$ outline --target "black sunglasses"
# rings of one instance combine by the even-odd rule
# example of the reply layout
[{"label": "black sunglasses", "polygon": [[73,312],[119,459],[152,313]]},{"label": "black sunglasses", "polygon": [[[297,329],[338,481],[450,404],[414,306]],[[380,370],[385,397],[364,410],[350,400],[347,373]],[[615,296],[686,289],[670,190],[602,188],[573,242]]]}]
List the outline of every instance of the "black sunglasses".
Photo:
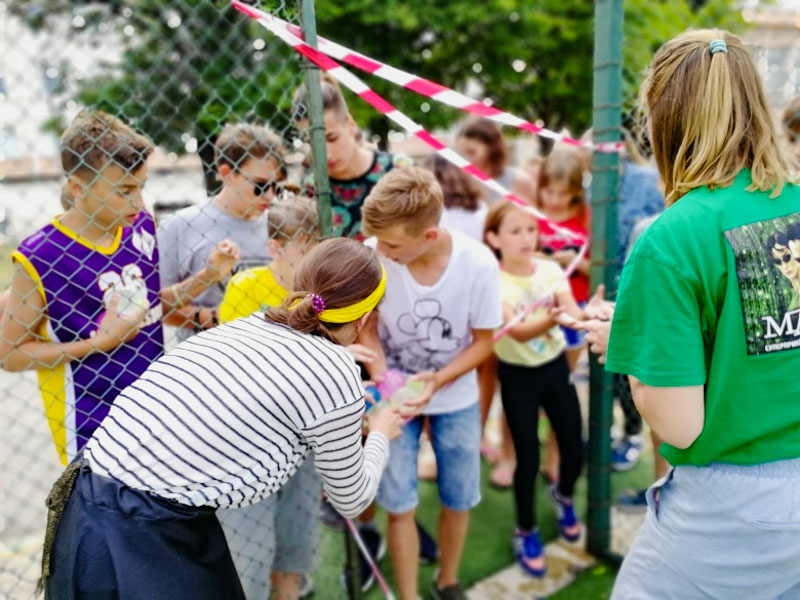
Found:
[{"label": "black sunglasses", "polygon": [[268,191],[272,190],[276,196],[281,188],[278,183],[273,181],[265,181],[263,182],[253,182],[253,192],[255,196],[260,196]]},{"label": "black sunglasses", "polygon": [[785,253],[780,257],[771,257],[772,262],[776,265],[780,265],[782,263],[787,263],[791,261],[793,256],[789,253]]}]

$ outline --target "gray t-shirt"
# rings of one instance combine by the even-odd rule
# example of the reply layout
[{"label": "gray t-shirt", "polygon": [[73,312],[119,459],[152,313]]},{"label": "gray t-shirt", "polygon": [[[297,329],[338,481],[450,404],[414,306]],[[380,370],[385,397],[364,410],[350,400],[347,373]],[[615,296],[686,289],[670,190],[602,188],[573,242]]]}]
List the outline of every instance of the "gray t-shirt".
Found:
[{"label": "gray t-shirt", "polygon": [[[214,246],[224,239],[229,239],[236,243],[240,252],[240,258],[231,275],[250,268],[267,264],[272,261],[267,249],[267,235],[266,214],[250,221],[232,217],[215,206],[212,200],[200,204],[180,210],[163,222],[158,231],[158,243],[160,258],[160,274],[162,287],[167,287],[181,281],[203,269]],[[223,299],[227,278],[208,289],[194,300],[193,304],[210,308],[216,308]],[[192,329],[180,328],[177,335],[179,341],[183,341],[192,335]]]}]

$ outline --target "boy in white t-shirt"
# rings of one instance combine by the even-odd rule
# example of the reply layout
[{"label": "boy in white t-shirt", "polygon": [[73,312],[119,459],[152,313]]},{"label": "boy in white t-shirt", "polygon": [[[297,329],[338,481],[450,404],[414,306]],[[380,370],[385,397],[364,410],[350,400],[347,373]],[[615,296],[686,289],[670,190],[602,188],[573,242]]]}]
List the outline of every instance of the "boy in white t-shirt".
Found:
[{"label": "boy in white t-shirt", "polygon": [[492,333],[502,322],[498,263],[488,248],[463,234],[438,227],[443,205],[442,192],[433,174],[421,168],[406,167],[391,171],[378,182],[364,202],[362,226],[366,234],[377,237],[377,249],[387,272],[387,290],[379,309],[378,326],[361,341],[379,351],[379,358],[367,366],[372,376],[377,378],[388,368],[399,369],[426,383],[421,396],[405,404],[413,418],[405,425],[403,435],[391,445],[390,459],[378,492],[378,501],[389,513],[389,546],[401,599],[417,599],[417,559],[419,542],[413,516],[417,503],[417,455],[424,416],[429,419],[438,468],[439,493],[443,508],[440,523],[441,568],[432,590],[433,598],[461,599],[466,597],[457,580],[458,565],[466,536],[469,510],[480,501],[479,476],[480,427],[476,367],[492,353]]}]

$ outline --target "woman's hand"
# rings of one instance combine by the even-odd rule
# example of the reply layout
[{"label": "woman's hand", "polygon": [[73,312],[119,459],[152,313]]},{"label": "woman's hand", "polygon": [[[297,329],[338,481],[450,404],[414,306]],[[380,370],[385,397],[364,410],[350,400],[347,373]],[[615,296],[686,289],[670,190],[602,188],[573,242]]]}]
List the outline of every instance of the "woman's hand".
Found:
[{"label": "woman's hand", "polygon": [[384,435],[390,441],[396,439],[401,435],[404,419],[396,408],[386,408],[383,410],[379,411],[374,414],[367,414],[365,418],[370,432],[378,432]]}]

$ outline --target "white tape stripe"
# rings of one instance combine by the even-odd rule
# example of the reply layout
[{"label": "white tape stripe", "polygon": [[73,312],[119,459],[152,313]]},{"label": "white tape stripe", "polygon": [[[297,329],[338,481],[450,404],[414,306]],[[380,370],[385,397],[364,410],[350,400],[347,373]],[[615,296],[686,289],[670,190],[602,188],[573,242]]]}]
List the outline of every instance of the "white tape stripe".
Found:
[{"label": "white tape stripe", "polygon": [[402,87],[413,80],[418,79],[410,74],[384,64],[372,74],[374,74],[395,84]]},{"label": "white tape stripe", "polygon": [[449,148],[445,148],[437,151],[439,154],[461,169],[470,166],[470,163],[464,158],[456,152]]},{"label": "white tape stripe", "polygon": [[527,122],[520,118],[506,112],[504,112],[499,114],[488,117],[490,119],[497,122],[507,125],[519,128],[527,123]]},{"label": "white tape stripe", "polygon": [[396,109],[387,115],[396,123],[402,127],[406,131],[411,134],[413,134],[419,131],[424,131],[424,128],[401,112]]},{"label": "white tape stripe", "polygon": [[327,71],[344,85],[357,94],[370,91],[369,87],[366,83],[344,67],[340,65],[339,67]]},{"label": "white tape stripe", "polygon": [[430,98],[457,108],[462,108],[476,103],[475,101],[467,96],[453,90],[447,90],[430,96]]}]

